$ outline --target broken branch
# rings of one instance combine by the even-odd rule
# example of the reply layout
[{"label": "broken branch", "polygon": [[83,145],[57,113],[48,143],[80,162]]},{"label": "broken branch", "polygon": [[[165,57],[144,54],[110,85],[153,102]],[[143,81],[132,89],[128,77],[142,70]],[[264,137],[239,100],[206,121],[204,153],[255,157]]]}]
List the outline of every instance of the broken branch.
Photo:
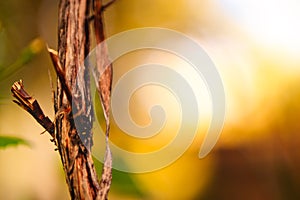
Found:
[{"label": "broken branch", "polygon": [[50,119],[44,114],[39,104],[36,99],[32,97],[26,92],[24,88],[23,81],[21,80],[14,83],[10,91],[14,94],[12,95],[18,100],[13,101],[17,104],[32,115],[39,124],[45,128],[45,130],[49,132],[52,137],[54,137],[54,125]]}]

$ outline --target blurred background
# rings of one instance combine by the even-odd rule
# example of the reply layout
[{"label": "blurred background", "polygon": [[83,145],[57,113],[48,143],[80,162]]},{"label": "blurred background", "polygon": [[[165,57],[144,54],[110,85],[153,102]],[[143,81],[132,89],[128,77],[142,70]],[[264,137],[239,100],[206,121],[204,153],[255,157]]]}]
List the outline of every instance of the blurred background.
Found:
[{"label": "blurred background", "polygon": [[[200,44],[214,62],[223,80],[226,96],[226,118],[223,131],[217,144],[211,153],[203,159],[198,158],[199,149],[208,126],[211,114],[209,110],[202,115],[204,123],[200,124],[198,134],[190,147],[176,162],[158,171],[142,174],[133,174],[114,171],[110,199],[130,199],[197,200],[220,199],[241,200],[239,199],[272,200],[300,199],[300,134],[300,106],[298,102],[300,98],[300,11],[300,2],[296,0],[241,0],[175,0],[171,1],[157,0],[117,0],[105,13],[106,33],[108,37],[120,32],[134,28],[147,27],[161,27],[173,29],[185,34]],[[56,50],[57,43],[57,0],[0,1],[0,165],[0,199],[13,200],[37,200],[70,199],[58,153],[54,151],[54,146],[48,134],[40,134],[44,131],[31,116],[12,102],[10,90],[12,83],[22,78],[28,92],[37,99],[47,115],[52,119],[54,115],[51,97],[51,88],[48,73],[55,77],[51,62],[45,47],[45,43]],[[130,106],[132,117],[140,125],[152,122],[145,110],[150,105],[149,101],[158,101],[167,106],[166,111],[171,116],[160,136],[141,142],[126,136],[114,123],[112,129],[112,142],[131,151],[142,152],[158,149],[169,141],[176,132],[178,124],[178,106],[172,96],[154,88],[145,88],[133,96]],[[149,53],[145,50],[131,53],[117,60],[114,66],[114,83],[131,68],[145,62],[157,61],[176,67],[185,64],[179,59],[162,52],[153,51]],[[101,173],[101,163],[96,161],[97,171]],[[206,108],[208,104],[204,99],[200,107]],[[130,166],[139,163],[123,163]]]}]

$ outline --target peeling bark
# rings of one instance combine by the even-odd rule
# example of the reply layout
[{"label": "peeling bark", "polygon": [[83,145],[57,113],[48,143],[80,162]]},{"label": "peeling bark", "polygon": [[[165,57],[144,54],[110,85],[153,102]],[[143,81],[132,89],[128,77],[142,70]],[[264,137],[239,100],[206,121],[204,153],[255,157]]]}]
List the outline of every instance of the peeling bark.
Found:
[{"label": "peeling bark", "polygon": [[[60,154],[71,199],[106,199],[110,188],[111,180],[112,159],[108,144],[109,126],[109,105],[111,88],[112,66],[110,65],[104,73],[100,75],[96,83],[101,100],[106,122],[106,154],[103,169],[102,179],[99,182],[93,162],[91,153],[92,139],[92,128],[94,116],[91,97],[89,72],[84,62],[89,50],[90,35],[89,30],[89,24],[91,3],[93,3],[93,10],[95,34],[98,43],[104,41],[104,30],[102,18],[102,11],[112,3],[102,6],[101,0],[95,0],[92,2],[89,0],[60,0],[59,5],[58,40],[58,51],[48,48],[57,76],[57,87],[54,93],[54,102],[55,118],[53,122],[45,116],[37,101],[25,91],[22,81],[15,82],[11,90],[15,98],[14,102],[31,114],[50,134]],[[104,63],[108,62],[106,46],[97,56],[98,61]]]}]

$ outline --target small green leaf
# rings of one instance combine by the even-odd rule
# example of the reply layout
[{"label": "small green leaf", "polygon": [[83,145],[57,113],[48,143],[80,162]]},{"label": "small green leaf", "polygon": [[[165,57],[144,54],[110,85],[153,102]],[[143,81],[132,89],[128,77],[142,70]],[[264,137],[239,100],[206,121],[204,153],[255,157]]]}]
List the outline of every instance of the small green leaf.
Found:
[{"label": "small green leaf", "polygon": [[25,140],[20,138],[8,136],[0,136],[0,148],[5,148],[9,146],[13,146],[22,145],[30,146],[29,143]]}]

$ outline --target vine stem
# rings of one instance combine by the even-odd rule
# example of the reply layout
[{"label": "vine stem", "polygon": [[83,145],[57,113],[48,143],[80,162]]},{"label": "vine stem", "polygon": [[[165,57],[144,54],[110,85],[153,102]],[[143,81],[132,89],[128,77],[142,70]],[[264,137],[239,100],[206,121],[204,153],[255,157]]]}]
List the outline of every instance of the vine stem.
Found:
[{"label": "vine stem", "polygon": [[[13,84],[11,90],[15,99],[14,102],[31,114],[36,120],[52,137],[51,141],[55,144],[60,155],[71,199],[80,200],[108,199],[108,193],[110,188],[112,176],[112,158],[108,143],[109,129],[109,108],[112,78],[112,65],[107,66],[103,73],[99,75],[99,80],[96,80],[97,89],[99,94],[104,112],[106,123],[106,153],[101,180],[98,179],[91,154],[92,138],[92,125],[94,120],[94,116],[91,97],[89,69],[84,65],[84,61],[89,52],[90,40],[89,22],[90,22],[91,3],[93,3],[93,15],[95,35],[98,44],[105,40],[102,13],[111,3],[109,3],[103,6],[101,0],[60,0],[59,5],[58,28],[58,50],[48,49],[53,65],[57,75],[57,87],[53,94],[55,117],[53,122],[44,114],[37,100],[28,94],[25,89],[22,81],[18,81]],[[96,53],[99,73],[104,66],[103,63],[109,62],[107,52],[106,46]]]}]

